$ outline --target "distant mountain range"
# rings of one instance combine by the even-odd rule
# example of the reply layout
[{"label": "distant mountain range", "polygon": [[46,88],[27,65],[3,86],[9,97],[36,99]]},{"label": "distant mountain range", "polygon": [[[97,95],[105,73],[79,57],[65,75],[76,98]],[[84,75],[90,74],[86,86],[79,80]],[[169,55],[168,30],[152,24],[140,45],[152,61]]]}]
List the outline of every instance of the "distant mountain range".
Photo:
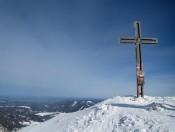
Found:
[{"label": "distant mountain range", "polygon": [[61,113],[67,113],[79,111],[94,105],[103,100],[97,99],[41,99],[37,100],[27,99],[19,99],[5,98],[1,99],[0,100],[0,132],[15,131],[23,127],[34,124],[38,124],[39,122],[43,122]]}]

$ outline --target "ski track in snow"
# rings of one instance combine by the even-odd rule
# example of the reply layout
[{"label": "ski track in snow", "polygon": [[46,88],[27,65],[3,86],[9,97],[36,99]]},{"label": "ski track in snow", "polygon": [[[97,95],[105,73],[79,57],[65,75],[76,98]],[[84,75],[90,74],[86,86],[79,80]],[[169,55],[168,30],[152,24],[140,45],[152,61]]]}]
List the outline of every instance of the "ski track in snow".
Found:
[{"label": "ski track in snow", "polygon": [[70,113],[62,113],[55,117],[45,122],[38,125],[33,125],[19,130],[19,132],[129,132],[156,132],[154,131],[163,132],[175,132],[175,97],[153,97],[145,96],[145,98],[135,98],[134,96],[130,96],[122,97],[118,96],[111,99],[106,100],[91,107],[78,112]]}]

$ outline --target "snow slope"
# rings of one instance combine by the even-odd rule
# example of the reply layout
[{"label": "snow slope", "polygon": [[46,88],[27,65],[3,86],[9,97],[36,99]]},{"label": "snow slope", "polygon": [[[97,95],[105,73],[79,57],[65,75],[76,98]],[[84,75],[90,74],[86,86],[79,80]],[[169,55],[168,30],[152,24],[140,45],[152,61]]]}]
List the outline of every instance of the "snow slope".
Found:
[{"label": "snow slope", "polygon": [[144,98],[136,98],[133,96],[128,96],[122,97],[118,96],[111,99],[106,100],[96,105],[78,112],[70,113],[62,113],[55,117],[45,122],[38,125],[33,125],[19,130],[19,132],[127,132],[129,131],[134,132],[153,132],[157,131],[164,132],[175,132],[175,97],[151,97],[147,96]]}]

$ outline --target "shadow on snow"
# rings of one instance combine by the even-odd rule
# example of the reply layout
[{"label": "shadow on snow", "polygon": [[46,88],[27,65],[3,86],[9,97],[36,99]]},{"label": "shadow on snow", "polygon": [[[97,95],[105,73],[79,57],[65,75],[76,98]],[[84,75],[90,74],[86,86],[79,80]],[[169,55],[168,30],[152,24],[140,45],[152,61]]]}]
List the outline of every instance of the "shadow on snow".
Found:
[{"label": "shadow on snow", "polygon": [[153,103],[146,105],[142,105],[144,106],[140,105],[126,104],[116,103],[118,104],[111,104],[109,105],[120,107],[132,108],[136,108],[148,110],[157,110],[158,108],[162,108],[166,110],[175,110],[175,106],[164,103],[163,104],[161,103],[157,103],[153,102]]}]

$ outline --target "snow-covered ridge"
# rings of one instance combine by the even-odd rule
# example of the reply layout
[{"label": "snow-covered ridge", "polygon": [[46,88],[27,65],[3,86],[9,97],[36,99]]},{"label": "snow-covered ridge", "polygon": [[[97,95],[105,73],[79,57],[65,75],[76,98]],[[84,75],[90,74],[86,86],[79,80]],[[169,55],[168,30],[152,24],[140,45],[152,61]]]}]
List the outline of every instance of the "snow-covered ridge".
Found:
[{"label": "snow-covered ridge", "polygon": [[71,106],[73,107],[74,106],[77,104],[77,101],[74,101]]},{"label": "snow-covered ridge", "polygon": [[41,116],[52,115],[59,114],[59,112],[41,112],[39,113],[35,114]]},{"label": "snow-covered ridge", "polygon": [[7,107],[13,107],[11,108],[16,107],[22,108],[31,109],[29,106],[17,106],[13,105],[15,106],[0,106],[0,108]]},{"label": "snow-covered ridge", "polygon": [[145,96],[145,98],[135,98],[134,96],[130,96],[122,97],[118,96],[111,99],[106,100],[91,107],[78,112],[70,113],[62,113],[55,117],[45,122],[38,125],[33,125],[19,130],[19,132],[41,132],[39,131],[46,132],[58,132],[56,131],[63,132],[121,132],[130,131],[145,132],[160,131],[175,132],[175,97],[153,97]]},{"label": "snow-covered ridge", "polygon": [[19,107],[28,109],[32,109],[28,106],[16,106]]}]

